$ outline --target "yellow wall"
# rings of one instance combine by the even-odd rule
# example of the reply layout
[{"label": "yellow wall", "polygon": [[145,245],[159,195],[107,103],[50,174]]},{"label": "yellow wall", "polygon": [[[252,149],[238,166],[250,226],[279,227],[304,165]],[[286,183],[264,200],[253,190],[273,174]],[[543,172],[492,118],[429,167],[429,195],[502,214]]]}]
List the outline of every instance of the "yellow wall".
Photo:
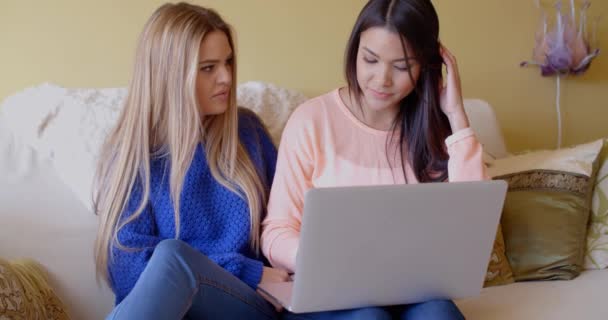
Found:
[{"label": "yellow wall", "polygon": [[[68,0],[42,1],[0,0],[0,100],[20,89],[47,81],[70,87],[113,87],[126,85],[130,74],[135,40],[146,19],[162,1],[158,0]],[[538,16],[532,0],[434,0],[440,16],[443,42],[457,55],[462,74],[465,96],[487,99],[495,108],[511,151],[543,147],[548,148],[555,146],[556,113],[554,108],[555,78],[540,78],[538,70],[518,68],[519,62],[530,58]],[[343,83],[342,56],[347,37],[364,0],[196,0],[192,2],[216,8],[237,30],[239,57],[239,81],[261,80],[300,90],[310,96],[321,94]],[[564,144],[569,145],[608,136],[608,41],[604,41],[606,50],[583,77],[562,81],[562,101],[564,121]],[[608,13],[608,0],[593,0],[592,13]],[[608,23],[605,18],[600,25],[601,38],[608,39]]]}]

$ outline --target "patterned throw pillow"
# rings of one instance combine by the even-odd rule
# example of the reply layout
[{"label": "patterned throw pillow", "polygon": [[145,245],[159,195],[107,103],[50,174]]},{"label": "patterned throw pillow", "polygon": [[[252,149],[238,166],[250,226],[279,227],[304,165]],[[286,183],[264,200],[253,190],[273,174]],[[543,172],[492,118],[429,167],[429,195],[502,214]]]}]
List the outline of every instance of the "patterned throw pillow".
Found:
[{"label": "patterned throw pillow", "polygon": [[597,173],[597,160],[604,142],[600,140],[572,148],[549,151],[538,151],[496,160],[489,168],[490,175],[495,179],[505,180],[510,184],[505,202],[501,221],[507,256],[512,269],[515,281],[540,280],[567,280],[575,278],[581,271],[583,267],[593,187]]},{"label": "patterned throw pillow", "polygon": [[514,282],[512,270],[505,253],[505,245],[501,226],[499,224],[496,237],[491,255],[489,264],[485,280],[484,287],[503,285],[509,284]]},{"label": "patterned throw pillow", "polygon": [[608,267],[608,139],[598,159],[599,165],[599,169],[593,192],[591,222],[589,226],[587,240],[587,247],[585,259],[585,269],[604,269]]},{"label": "patterned throw pillow", "polygon": [[21,320],[67,320],[69,317],[62,302],[55,294],[53,290],[49,287],[46,274],[40,265],[33,261],[29,260],[10,262],[0,259],[0,319]]}]

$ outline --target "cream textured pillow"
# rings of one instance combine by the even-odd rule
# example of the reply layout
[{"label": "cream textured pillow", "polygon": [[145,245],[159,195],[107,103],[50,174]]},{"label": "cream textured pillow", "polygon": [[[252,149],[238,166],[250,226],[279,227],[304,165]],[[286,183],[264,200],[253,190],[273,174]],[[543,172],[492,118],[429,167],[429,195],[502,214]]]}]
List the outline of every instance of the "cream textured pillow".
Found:
[{"label": "cream textured pillow", "polygon": [[608,140],[606,140],[604,147],[598,159],[599,169],[594,188],[592,203],[592,214],[587,239],[587,248],[585,258],[585,269],[604,269],[608,267]]},{"label": "cream textured pillow", "polygon": [[307,97],[300,92],[284,88],[268,83],[251,81],[241,84],[237,88],[237,101],[238,105],[252,110],[262,119],[268,130],[275,145],[279,144],[282,132],[289,117],[295,108],[307,100]]},{"label": "cream textured pillow", "polygon": [[21,320],[67,320],[70,318],[63,303],[48,284],[47,275],[44,269],[37,263],[31,260],[7,261],[0,258],[0,319]]},{"label": "cream textured pillow", "polygon": [[489,168],[489,173],[493,178],[506,180],[510,185],[505,202],[501,222],[506,248],[506,253],[516,281],[539,280],[567,280],[578,276],[583,266],[592,191],[597,171],[597,158],[603,146],[603,140],[571,148],[549,151],[541,151],[495,160]]}]

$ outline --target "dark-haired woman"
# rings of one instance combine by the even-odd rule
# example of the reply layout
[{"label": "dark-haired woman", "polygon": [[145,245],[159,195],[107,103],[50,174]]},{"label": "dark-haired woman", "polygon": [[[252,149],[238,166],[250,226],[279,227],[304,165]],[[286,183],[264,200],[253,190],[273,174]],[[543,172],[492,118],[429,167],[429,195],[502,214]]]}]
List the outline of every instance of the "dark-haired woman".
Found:
[{"label": "dark-haired woman", "polygon": [[[482,180],[487,178],[482,156],[482,148],[471,128],[464,110],[459,74],[455,58],[439,41],[439,19],[430,0],[370,0],[362,10],[355,24],[346,49],[345,60],[346,87],[336,89],[303,104],[293,113],[284,130],[279,150],[277,167],[268,205],[268,214],[263,223],[262,250],[273,266],[294,272],[305,193],[308,189],[322,187],[466,181]],[[434,300],[411,305],[304,314],[286,314],[294,319],[390,319],[394,317],[405,319],[463,319],[462,315],[452,301]],[[442,64],[447,68],[447,80],[442,78]]]}]

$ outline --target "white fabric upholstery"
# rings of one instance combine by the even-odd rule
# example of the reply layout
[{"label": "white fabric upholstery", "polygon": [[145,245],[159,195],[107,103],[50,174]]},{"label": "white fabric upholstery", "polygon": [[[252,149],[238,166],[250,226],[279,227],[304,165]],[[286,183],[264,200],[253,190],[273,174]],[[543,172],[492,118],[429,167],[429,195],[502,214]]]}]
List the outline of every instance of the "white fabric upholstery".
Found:
[{"label": "white fabric upholstery", "polygon": [[502,158],[508,155],[507,149],[504,140],[500,126],[498,122],[494,111],[488,103],[482,100],[476,99],[467,99],[464,101],[465,111],[470,121],[471,128],[475,131],[480,142],[484,148],[484,152],[492,158]]},{"label": "white fabric upholstery", "polygon": [[[98,286],[95,279],[92,249],[96,231],[97,217],[90,213],[73,191],[56,173],[56,166],[44,151],[39,153],[28,144],[42,148],[36,128],[46,120],[58,115],[55,111],[50,118],[30,114],[41,110],[29,109],[18,114],[24,117],[10,117],[10,121],[29,121],[22,126],[18,123],[7,124],[8,117],[0,112],[0,258],[30,257],[39,261],[50,271],[52,283],[68,307],[73,319],[103,319],[113,305],[113,295],[105,285]],[[518,283],[506,286],[484,289],[479,297],[456,301],[468,319],[608,319],[608,304],[604,302],[604,292],[608,286],[608,270],[584,272],[578,279],[565,282],[546,282]],[[495,157],[504,157],[507,153],[494,113],[488,104],[479,100],[467,100],[466,107],[472,126],[487,151]],[[27,134],[19,135],[14,130],[29,130]],[[260,106],[268,105],[262,100],[254,100]],[[53,88],[47,87],[46,92],[56,93]],[[24,97],[30,101],[36,101],[35,97]]]},{"label": "white fabric upholstery", "polygon": [[456,302],[468,320],[485,319],[499,320],[514,319],[549,319],[553,320],[568,319],[603,320],[608,319],[608,303],[606,303],[606,291],[608,287],[608,269],[585,271],[576,279],[567,281],[520,282],[504,286],[483,289],[480,296],[462,300]]},{"label": "white fabric upholstery", "polygon": [[[14,136],[25,144],[32,147],[40,159],[50,159],[58,176],[72,191],[88,210],[92,211],[92,187],[99,150],[105,138],[116,123],[126,95],[126,88],[90,88],[68,89],[47,83],[26,89],[7,98],[0,109],[0,118],[5,119],[7,128]],[[247,82],[237,86],[237,105],[251,109],[263,119],[274,142],[278,145],[283,128],[292,111],[307,99],[304,95],[298,92],[262,82]],[[22,171],[28,170],[23,166]]]},{"label": "white fabric upholstery", "polygon": [[[18,143],[4,128],[0,126],[0,257],[10,259],[23,257],[32,258],[40,262],[49,272],[51,284],[67,307],[72,319],[104,319],[113,304],[113,293],[104,285],[98,286],[96,282],[92,249],[97,230],[97,217],[88,211],[55,174],[54,169],[49,161],[40,161],[31,148]],[[24,158],[27,162],[27,171],[21,162]]]}]

